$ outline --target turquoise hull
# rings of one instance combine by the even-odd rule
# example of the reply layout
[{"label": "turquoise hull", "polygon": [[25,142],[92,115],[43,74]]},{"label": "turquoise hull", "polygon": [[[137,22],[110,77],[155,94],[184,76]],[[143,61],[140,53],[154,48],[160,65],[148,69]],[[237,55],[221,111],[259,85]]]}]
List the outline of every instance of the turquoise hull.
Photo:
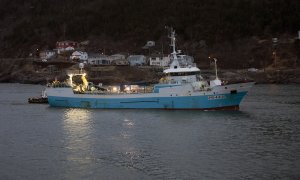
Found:
[{"label": "turquoise hull", "polygon": [[159,97],[132,98],[103,98],[99,97],[92,98],[72,97],[68,97],[48,96],[48,101],[51,106],[60,107],[85,108],[115,109],[204,109],[237,109],[243,98],[247,92],[237,92],[239,93],[231,94],[205,95],[197,96]]}]

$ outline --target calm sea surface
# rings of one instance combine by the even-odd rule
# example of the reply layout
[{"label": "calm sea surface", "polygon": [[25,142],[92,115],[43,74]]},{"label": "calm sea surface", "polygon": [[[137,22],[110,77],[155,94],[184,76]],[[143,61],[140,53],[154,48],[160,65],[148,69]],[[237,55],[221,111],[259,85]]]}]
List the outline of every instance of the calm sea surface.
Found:
[{"label": "calm sea surface", "polygon": [[0,179],[139,179],[283,179],[300,179],[300,86],[290,85],[256,85],[241,104],[240,111],[203,111],[141,110],[113,110],[54,108],[44,104],[28,104],[26,98],[39,95],[43,87],[38,85],[0,84]]}]

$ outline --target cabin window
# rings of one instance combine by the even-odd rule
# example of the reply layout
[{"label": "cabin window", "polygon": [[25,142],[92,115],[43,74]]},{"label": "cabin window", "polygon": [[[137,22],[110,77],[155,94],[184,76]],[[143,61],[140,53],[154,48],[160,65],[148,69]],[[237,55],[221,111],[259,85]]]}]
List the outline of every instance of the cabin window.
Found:
[{"label": "cabin window", "polygon": [[183,72],[169,73],[170,76],[188,76],[193,75],[197,75],[201,72],[193,71],[195,72]]}]

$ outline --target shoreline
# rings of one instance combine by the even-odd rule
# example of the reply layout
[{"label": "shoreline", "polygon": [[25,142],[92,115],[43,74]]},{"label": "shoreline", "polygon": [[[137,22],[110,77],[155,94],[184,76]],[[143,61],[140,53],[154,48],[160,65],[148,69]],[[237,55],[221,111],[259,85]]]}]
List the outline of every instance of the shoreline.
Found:
[{"label": "shoreline", "polygon": [[[294,70],[286,70],[292,72],[287,73],[282,70],[278,72],[274,71],[262,72],[251,72],[241,73],[241,69],[237,70],[223,70],[219,71],[219,77],[224,81],[232,82],[244,80],[250,80],[255,82],[255,84],[273,84],[300,85],[300,69]],[[53,74],[47,74],[35,76],[26,76],[22,75],[20,76],[12,75],[0,76],[0,83],[10,83],[29,84],[33,84],[45,85],[49,82],[52,82],[55,78],[61,81],[66,80],[67,76],[64,72]],[[141,82],[140,79],[135,80],[135,79],[128,80],[125,76],[121,80],[119,76],[102,76],[104,77],[89,78],[91,82],[103,82],[103,84],[112,85],[116,84],[129,83]],[[214,78],[214,71],[206,71],[201,75],[204,77],[211,77],[207,79],[210,79]],[[156,77],[155,79],[151,79],[153,83],[157,83],[160,79]],[[148,77],[148,82],[150,82]]]},{"label": "shoreline", "polygon": [[[10,83],[33,84],[39,84],[44,85],[56,79],[60,81],[66,80],[68,71],[74,72],[78,71],[78,65],[71,65],[67,67],[62,67],[50,65],[44,66],[38,65],[34,63],[34,59],[15,59],[0,59],[0,83]],[[92,66],[87,66],[85,69],[88,75],[88,79],[92,82],[97,83],[101,83],[109,85],[112,84],[131,83],[145,81],[143,82],[157,83],[162,76],[162,68],[147,66],[143,67],[139,66],[99,66],[95,68]],[[235,82],[233,81],[249,80],[254,81],[258,84],[300,84],[300,68],[284,68],[260,70],[256,69],[252,71],[248,69],[222,69],[222,66],[218,71],[218,75],[222,81]],[[205,69],[200,67],[202,77],[206,79],[214,79],[215,73],[212,66]]]}]

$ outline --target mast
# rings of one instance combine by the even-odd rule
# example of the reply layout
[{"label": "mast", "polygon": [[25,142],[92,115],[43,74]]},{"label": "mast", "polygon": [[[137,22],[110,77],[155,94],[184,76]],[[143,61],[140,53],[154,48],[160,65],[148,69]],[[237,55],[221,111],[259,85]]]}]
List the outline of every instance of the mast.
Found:
[{"label": "mast", "polygon": [[169,38],[171,39],[171,43],[170,46],[172,47],[172,51],[171,56],[173,60],[170,66],[170,67],[175,69],[180,68],[179,62],[178,61],[177,54],[179,54],[179,52],[176,52],[176,39],[175,35],[176,37],[175,30],[171,27],[166,27],[170,32]]},{"label": "mast", "polygon": [[213,58],[215,62],[215,72],[216,80],[219,80],[218,76],[217,72],[218,74],[217,69],[217,59],[215,58]]},{"label": "mast", "polygon": [[171,53],[173,57],[173,59],[177,59],[176,44],[175,29],[174,31],[172,27],[170,27],[170,34],[169,38],[171,39],[171,44],[170,45],[172,48],[172,53]]}]

